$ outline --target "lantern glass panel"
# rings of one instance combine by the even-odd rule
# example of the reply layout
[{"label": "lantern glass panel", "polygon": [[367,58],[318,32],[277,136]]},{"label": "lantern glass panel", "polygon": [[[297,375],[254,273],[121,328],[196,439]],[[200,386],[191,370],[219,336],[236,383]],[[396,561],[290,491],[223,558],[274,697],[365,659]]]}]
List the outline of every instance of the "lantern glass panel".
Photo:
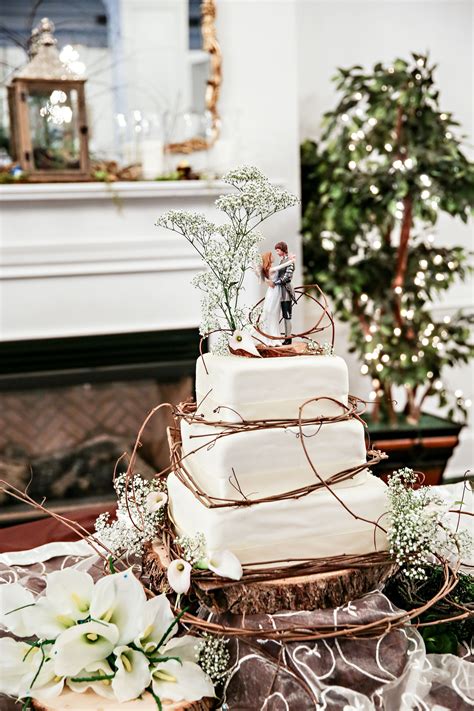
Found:
[{"label": "lantern glass panel", "polygon": [[48,87],[48,89],[42,88],[30,88],[27,99],[29,120],[33,155],[33,162],[35,170],[69,170],[80,169],[80,139],[78,123],[78,99],[77,90],[60,87],[56,88]]}]

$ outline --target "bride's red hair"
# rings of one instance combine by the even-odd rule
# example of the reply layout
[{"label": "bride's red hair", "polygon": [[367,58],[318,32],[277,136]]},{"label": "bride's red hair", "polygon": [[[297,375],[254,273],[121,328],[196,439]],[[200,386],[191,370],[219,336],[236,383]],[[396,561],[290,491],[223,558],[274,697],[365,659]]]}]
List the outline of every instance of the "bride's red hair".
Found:
[{"label": "bride's red hair", "polygon": [[262,272],[264,276],[268,279],[270,274],[270,270],[273,260],[272,252],[270,251],[269,251],[262,254]]}]

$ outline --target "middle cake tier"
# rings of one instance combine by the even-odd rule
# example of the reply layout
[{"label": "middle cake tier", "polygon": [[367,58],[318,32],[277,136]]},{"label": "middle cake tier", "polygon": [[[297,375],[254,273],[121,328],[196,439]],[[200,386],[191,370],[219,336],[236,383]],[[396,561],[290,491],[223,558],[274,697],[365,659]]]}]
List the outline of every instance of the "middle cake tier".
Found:
[{"label": "middle cake tier", "polygon": [[[212,497],[223,499],[257,499],[280,494],[308,486],[319,482],[306,457],[298,426],[286,427],[267,427],[253,430],[235,431],[199,422],[182,420],[181,425],[182,449],[182,463],[198,487]],[[305,448],[318,474],[325,480],[336,474],[366,464],[366,452],[364,426],[358,419],[352,419],[322,424],[309,424],[302,427]],[[337,487],[347,487],[358,483],[363,475],[355,474],[352,478],[343,480]]]}]

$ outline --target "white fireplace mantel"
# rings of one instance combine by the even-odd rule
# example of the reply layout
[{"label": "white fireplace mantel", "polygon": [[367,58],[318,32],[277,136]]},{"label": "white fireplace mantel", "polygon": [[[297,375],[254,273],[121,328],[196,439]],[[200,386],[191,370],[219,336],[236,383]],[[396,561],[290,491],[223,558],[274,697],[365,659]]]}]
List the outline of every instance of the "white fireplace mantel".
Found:
[{"label": "white fireplace mantel", "polygon": [[214,205],[215,198],[230,189],[224,183],[199,181],[175,182],[142,182],[98,183],[26,184],[0,186],[1,268],[0,272],[1,336],[2,341],[197,327],[199,320],[199,294],[191,284],[192,276],[202,268],[202,262],[187,241],[175,233],[155,227],[156,218],[168,209],[183,209],[202,212],[211,219],[218,219]]}]

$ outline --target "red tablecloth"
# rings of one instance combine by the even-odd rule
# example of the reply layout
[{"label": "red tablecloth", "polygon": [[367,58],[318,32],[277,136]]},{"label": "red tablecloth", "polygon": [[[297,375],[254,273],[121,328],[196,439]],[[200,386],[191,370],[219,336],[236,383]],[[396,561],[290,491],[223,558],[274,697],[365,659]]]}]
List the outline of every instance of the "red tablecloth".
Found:
[{"label": "red tablecloth", "polygon": [[[47,543],[61,541],[77,541],[80,537],[63,524],[50,516],[40,520],[0,529],[0,553],[4,553],[30,549]],[[81,508],[74,512],[69,512],[66,517],[80,524],[90,532],[94,532],[94,524],[96,519],[104,510],[104,504]],[[107,507],[112,515],[115,511],[115,506]]]}]

